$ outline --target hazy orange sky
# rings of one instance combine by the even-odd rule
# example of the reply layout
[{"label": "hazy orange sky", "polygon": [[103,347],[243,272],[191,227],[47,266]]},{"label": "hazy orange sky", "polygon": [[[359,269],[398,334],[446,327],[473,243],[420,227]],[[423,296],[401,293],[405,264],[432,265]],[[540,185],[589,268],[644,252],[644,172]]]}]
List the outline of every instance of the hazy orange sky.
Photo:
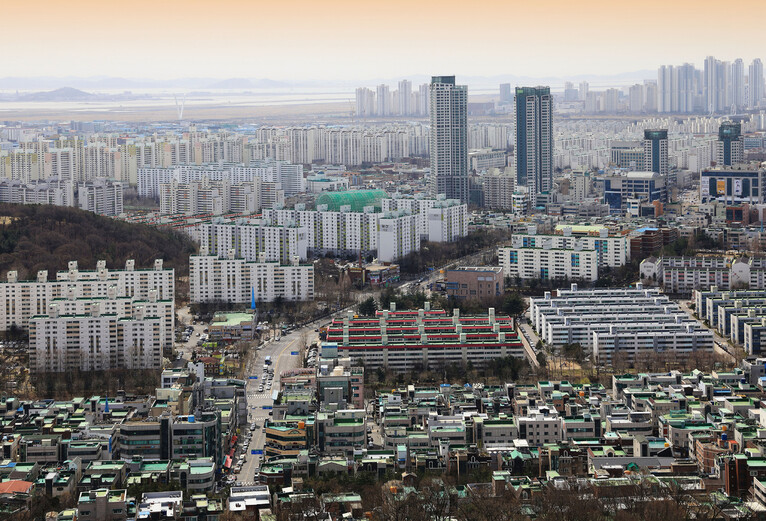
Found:
[{"label": "hazy orange sky", "polygon": [[628,72],[687,61],[700,64],[709,53],[721,59],[766,57],[758,20],[764,1],[746,0],[730,3],[714,0],[552,0],[546,1],[366,0],[134,0],[127,2],[108,0],[37,0],[5,1],[0,9],[3,25],[3,55],[0,76],[113,76],[162,79],[196,77],[343,80],[405,77],[416,74],[500,75],[573,77]]}]

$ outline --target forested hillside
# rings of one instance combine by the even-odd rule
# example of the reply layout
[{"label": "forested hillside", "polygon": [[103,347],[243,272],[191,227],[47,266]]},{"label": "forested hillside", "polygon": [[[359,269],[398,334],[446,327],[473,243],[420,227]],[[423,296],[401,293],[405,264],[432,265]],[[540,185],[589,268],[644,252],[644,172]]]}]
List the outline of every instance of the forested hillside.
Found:
[{"label": "forested hillside", "polygon": [[194,243],[187,237],[174,231],[162,230],[144,225],[127,223],[74,208],[43,205],[24,205],[0,204],[0,276],[4,280],[6,271],[14,269],[18,270],[20,279],[34,278],[38,270],[49,270],[49,279],[55,278],[55,271],[66,270],[68,261],[77,260],[81,270],[94,270],[97,260],[106,260],[108,269],[122,269],[127,259],[134,259],[137,268],[150,267],[156,258],[164,258],[165,266],[175,268],[177,277],[188,274],[188,256],[195,251]]}]

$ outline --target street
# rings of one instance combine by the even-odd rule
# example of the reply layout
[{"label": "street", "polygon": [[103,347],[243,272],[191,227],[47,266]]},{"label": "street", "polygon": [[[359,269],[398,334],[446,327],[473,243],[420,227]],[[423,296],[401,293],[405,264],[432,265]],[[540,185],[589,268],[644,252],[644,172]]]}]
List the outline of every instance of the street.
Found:
[{"label": "street", "polygon": [[[318,334],[313,330],[318,327],[319,322],[306,325],[277,340],[268,341],[248,359],[245,375],[247,381],[248,413],[248,424],[242,427],[243,442],[252,422],[256,421],[258,427],[253,433],[246,451],[246,460],[239,474],[235,475],[238,481],[246,483],[255,481],[255,474],[261,460],[262,455],[252,455],[251,450],[264,450],[265,436],[263,426],[266,419],[270,418],[270,409],[263,409],[273,405],[272,395],[280,389],[279,376],[281,372],[301,366],[300,352],[303,347],[303,340],[309,345],[318,340]],[[266,356],[270,356],[274,370],[274,375],[271,389],[258,392],[259,384],[264,383],[263,364]],[[251,375],[258,378],[250,379]]]}]

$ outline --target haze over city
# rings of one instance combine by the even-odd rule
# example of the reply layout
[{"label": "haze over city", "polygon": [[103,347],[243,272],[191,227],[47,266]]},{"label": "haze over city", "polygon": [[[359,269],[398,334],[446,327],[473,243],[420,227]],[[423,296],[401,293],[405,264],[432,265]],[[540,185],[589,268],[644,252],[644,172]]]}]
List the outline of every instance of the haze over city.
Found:
[{"label": "haze over city", "polygon": [[762,1],[619,1],[289,0],[29,1],[2,5],[0,110],[0,520],[45,521],[766,521],[766,111]]},{"label": "haze over city", "polygon": [[[741,57],[747,61],[762,54],[764,46],[760,33],[743,18],[747,12],[758,12],[762,4],[756,0],[738,1],[736,10],[722,10],[715,0],[646,1],[636,4],[610,1],[478,2],[390,0],[371,7],[352,0],[321,2],[305,0],[277,2],[178,0],[161,1],[139,0],[127,6],[111,2],[38,0],[31,2],[9,2],[3,5],[4,20],[35,20],[31,38],[27,24],[5,24],[4,38],[16,44],[7,48],[1,76],[30,77],[44,76],[77,77],[106,76],[160,80],[201,77],[223,78],[264,78],[289,82],[318,81],[335,84],[339,81],[372,81],[440,72],[475,77],[493,77],[507,74],[538,79],[611,75],[654,69],[663,63],[700,62],[710,53],[726,60]],[[728,29],[724,38],[704,32],[713,27],[731,27],[744,22],[744,29]]]}]

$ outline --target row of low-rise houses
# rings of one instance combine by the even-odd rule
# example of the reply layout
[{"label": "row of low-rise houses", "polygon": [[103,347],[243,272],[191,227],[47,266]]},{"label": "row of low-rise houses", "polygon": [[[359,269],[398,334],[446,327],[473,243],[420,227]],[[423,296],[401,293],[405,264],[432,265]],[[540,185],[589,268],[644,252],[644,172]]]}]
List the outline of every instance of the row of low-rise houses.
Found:
[{"label": "row of low-rise houses", "polygon": [[[257,485],[231,488],[228,499],[209,508],[262,516],[278,514],[298,493],[311,498],[315,492],[304,488],[304,479],[343,475],[379,479],[396,472],[406,476],[419,472],[464,476],[480,469],[492,474],[489,483],[475,483],[495,497],[514,491],[520,501],[531,502],[546,486],[585,483],[595,489],[607,482],[630,488],[632,475],[644,473],[648,478],[680,483],[702,498],[712,489],[722,489],[726,502],[747,496],[756,503],[764,500],[766,425],[760,406],[766,384],[765,359],[749,359],[732,371],[614,374],[610,386],[543,380],[535,383],[406,385],[379,392],[367,403],[364,399],[364,368],[323,349],[316,369],[301,368],[284,371],[271,415],[264,421],[264,456],[256,474]],[[0,458],[0,483],[15,483],[14,492],[0,496],[0,504],[22,511],[36,494],[59,495],[70,492],[79,497],[75,514],[84,519],[132,519],[129,487],[178,482],[187,493],[166,492],[134,499],[138,509],[150,510],[153,499],[162,498],[190,515],[201,515],[184,501],[214,491],[218,473],[228,474],[239,428],[248,416],[245,381],[202,377],[200,367],[190,364],[187,368],[164,371],[154,396],[118,396],[32,401],[7,398],[0,405],[4,429]],[[346,512],[361,520],[363,498],[343,493],[321,498],[320,506],[333,521]],[[282,491],[270,497],[265,485],[282,486]],[[113,517],[102,517],[109,508]]]},{"label": "row of low-rise houses", "polygon": [[[224,502],[208,499],[207,494],[214,492],[222,473],[228,472],[240,427],[247,422],[247,396],[243,380],[204,377],[199,363],[187,369],[163,372],[162,387],[157,388],[154,395],[131,395],[121,391],[115,396],[97,396],[67,400],[24,401],[11,397],[5,398],[0,404],[3,432],[0,444],[0,485],[13,484],[0,495],[0,511],[6,514],[21,512],[41,496],[52,498],[70,496],[75,498],[76,508],[60,512],[58,519],[114,520],[149,519],[162,513],[161,519],[189,519],[181,513],[192,515],[221,515],[225,509]],[[135,498],[128,498],[127,489],[166,487],[176,482],[182,491],[174,493],[151,493]],[[158,497],[176,504],[154,509],[151,505]],[[140,517],[150,511],[156,511],[153,517]]]},{"label": "row of low-rise houses", "polygon": [[[291,375],[291,390],[282,393],[267,426],[267,449],[272,455],[260,466],[259,479],[263,483],[300,486],[306,477],[336,473],[353,476],[374,475],[379,477],[394,471],[420,472],[465,475],[480,468],[492,472],[491,495],[499,495],[514,489],[519,500],[531,500],[553,480],[561,486],[577,482],[598,489],[598,483],[630,487],[631,473],[644,472],[654,479],[683,484],[702,498],[714,487],[725,492],[721,499],[736,503],[744,496],[759,502],[761,471],[766,433],[759,405],[764,392],[763,359],[750,359],[734,371],[623,374],[612,376],[610,388],[595,384],[575,384],[565,381],[540,381],[535,384],[509,383],[495,386],[479,384],[428,386],[407,385],[388,391],[378,392],[367,415],[355,408],[329,412],[323,396],[314,404],[317,382],[307,375]],[[379,444],[365,449],[362,444],[365,425],[379,433]],[[316,372],[316,378],[332,378],[333,368]],[[327,445],[324,440],[332,431],[336,445]]]}]

